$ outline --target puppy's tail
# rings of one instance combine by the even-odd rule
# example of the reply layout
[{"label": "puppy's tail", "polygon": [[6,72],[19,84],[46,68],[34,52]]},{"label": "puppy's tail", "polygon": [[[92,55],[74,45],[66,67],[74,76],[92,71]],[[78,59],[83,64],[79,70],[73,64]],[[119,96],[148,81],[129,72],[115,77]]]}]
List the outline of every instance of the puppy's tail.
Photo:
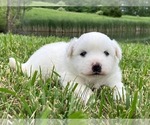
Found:
[{"label": "puppy's tail", "polygon": [[18,71],[22,70],[20,71],[24,72],[24,68],[23,64],[22,64],[19,62],[14,59],[16,58],[11,58],[13,57],[9,58],[9,62],[10,68],[14,70]]}]

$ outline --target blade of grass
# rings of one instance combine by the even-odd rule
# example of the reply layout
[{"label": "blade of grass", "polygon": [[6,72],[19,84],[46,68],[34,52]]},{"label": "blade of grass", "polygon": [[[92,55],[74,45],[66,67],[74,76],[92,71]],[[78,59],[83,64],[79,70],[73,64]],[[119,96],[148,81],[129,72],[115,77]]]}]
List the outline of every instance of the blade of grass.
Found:
[{"label": "blade of grass", "polygon": [[31,112],[30,106],[26,101],[24,97],[21,97],[20,100],[22,103],[22,105],[25,110],[30,117],[32,114],[32,110]]},{"label": "blade of grass", "polygon": [[38,71],[35,71],[33,75],[31,80],[30,85],[33,86],[36,80]]},{"label": "blade of grass", "polygon": [[47,119],[50,113],[50,110],[47,106],[46,108],[42,113],[40,118],[43,119]]},{"label": "blade of grass", "polygon": [[0,92],[1,92],[13,95],[14,96],[16,96],[16,92],[13,91],[6,88],[0,88]]},{"label": "blade of grass", "polygon": [[100,102],[101,101],[100,103],[99,112],[99,118],[102,117],[102,113],[104,102],[104,92],[102,91],[101,98]]},{"label": "blade of grass", "polygon": [[133,100],[131,106],[130,111],[128,117],[129,118],[133,118],[134,114],[135,114],[137,102],[138,100],[138,92],[137,90],[134,94]]}]

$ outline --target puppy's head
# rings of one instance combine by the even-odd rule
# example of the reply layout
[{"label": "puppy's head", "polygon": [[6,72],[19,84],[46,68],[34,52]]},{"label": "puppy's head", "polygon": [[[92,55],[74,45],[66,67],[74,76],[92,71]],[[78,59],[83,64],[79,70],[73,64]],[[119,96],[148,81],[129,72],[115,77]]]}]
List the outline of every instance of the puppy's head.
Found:
[{"label": "puppy's head", "polygon": [[109,74],[109,73],[113,72],[114,68],[119,65],[118,64],[121,59],[122,56],[121,49],[118,44],[115,40],[112,40],[107,36],[101,33],[95,32],[92,32],[81,35],[78,39],[76,38],[72,39],[70,43],[69,44],[67,51],[67,55],[68,61],[72,70],[72,72],[77,73],[77,75],[88,76],[96,76],[100,75],[100,76]]}]

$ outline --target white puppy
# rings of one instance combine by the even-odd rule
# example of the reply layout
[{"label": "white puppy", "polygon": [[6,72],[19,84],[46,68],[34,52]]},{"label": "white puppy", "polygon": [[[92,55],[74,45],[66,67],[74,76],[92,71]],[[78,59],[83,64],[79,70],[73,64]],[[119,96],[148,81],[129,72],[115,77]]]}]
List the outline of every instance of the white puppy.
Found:
[{"label": "white puppy", "polygon": [[73,86],[76,82],[78,84],[74,92],[83,99],[82,100],[86,103],[90,97],[93,93],[91,89],[94,88],[98,89],[100,86],[105,85],[112,87],[110,88],[115,88],[114,94],[114,98],[123,96],[122,93],[125,92],[123,84],[121,81],[121,72],[119,66],[119,62],[121,59],[122,54],[119,46],[115,40],[112,40],[107,36],[101,33],[95,32],[89,32],[91,33],[86,33],[82,35],[77,39],[77,38],[72,39],[69,43],[64,42],[60,42],[46,45],[42,47],[33,54],[26,63],[21,64],[13,59],[15,58],[10,58],[9,61],[10,67],[17,70],[17,65],[21,67],[22,71],[30,77],[32,76],[35,71],[42,74],[43,79],[47,79],[52,72],[54,66],[56,71],[61,77],[61,82],[64,87],[69,83],[70,86]]}]

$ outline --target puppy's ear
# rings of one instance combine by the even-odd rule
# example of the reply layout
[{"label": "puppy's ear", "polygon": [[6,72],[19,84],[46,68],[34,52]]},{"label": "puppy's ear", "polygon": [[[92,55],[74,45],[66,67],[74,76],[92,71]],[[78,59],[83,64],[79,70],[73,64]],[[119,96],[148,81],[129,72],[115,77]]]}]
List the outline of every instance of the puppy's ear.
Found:
[{"label": "puppy's ear", "polygon": [[115,54],[116,56],[119,60],[120,61],[122,57],[122,52],[121,48],[118,43],[114,40],[112,40],[112,43],[115,49]]},{"label": "puppy's ear", "polygon": [[73,55],[74,47],[75,47],[75,43],[76,43],[78,39],[76,38],[74,38],[70,40],[67,50],[67,56],[70,57]]}]

